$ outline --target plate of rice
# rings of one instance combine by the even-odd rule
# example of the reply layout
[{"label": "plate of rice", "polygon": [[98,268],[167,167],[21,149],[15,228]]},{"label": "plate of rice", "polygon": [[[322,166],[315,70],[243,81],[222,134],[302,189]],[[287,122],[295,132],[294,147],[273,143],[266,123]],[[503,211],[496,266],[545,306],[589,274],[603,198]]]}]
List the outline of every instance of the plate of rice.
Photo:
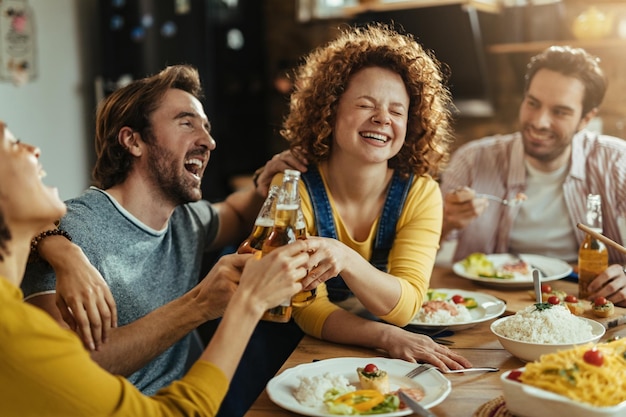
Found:
[{"label": "plate of rice", "polygon": [[528,306],[514,315],[501,318],[492,323],[490,329],[505,349],[522,361],[529,362],[538,360],[542,355],[589,343],[595,343],[605,334],[606,328],[597,321],[573,315],[564,305],[553,305],[549,303],[537,303]]},{"label": "plate of rice", "polygon": [[[474,326],[479,323],[496,318],[503,314],[506,308],[506,303],[502,300],[491,295],[483,293],[456,289],[441,288],[428,290],[427,299],[409,325],[416,327],[430,330],[444,328],[455,331],[466,329]],[[452,300],[459,296],[464,300],[473,300],[473,303],[456,302]]]},{"label": "plate of rice", "polygon": [[[302,415],[320,417],[329,417],[335,415],[329,413],[323,399],[324,393],[332,388],[347,390],[359,389],[359,380],[356,369],[372,362],[380,369],[386,371],[389,376],[389,386],[392,391],[402,388],[413,389],[421,389],[424,395],[420,402],[423,407],[430,408],[439,404],[448,396],[451,390],[451,382],[443,375],[437,371],[424,372],[413,379],[406,377],[406,373],[415,368],[416,364],[402,360],[379,357],[371,358],[340,357],[303,364],[287,369],[269,381],[266,388],[269,398],[276,404],[282,408]],[[376,414],[377,416],[388,417],[411,415],[413,412],[408,408],[402,408],[390,413]]]}]

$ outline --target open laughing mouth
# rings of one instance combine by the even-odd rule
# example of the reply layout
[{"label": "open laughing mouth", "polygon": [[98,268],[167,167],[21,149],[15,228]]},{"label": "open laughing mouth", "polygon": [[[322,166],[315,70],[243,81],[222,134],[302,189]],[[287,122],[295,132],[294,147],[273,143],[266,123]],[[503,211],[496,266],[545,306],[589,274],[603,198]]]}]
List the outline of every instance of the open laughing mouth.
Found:
[{"label": "open laughing mouth", "polygon": [[186,160],[185,161],[185,169],[193,175],[196,179],[201,180],[201,175],[203,166],[203,162],[201,159],[195,158],[190,158]]},{"label": "open laughing mouth", "polygon": [[380,142],[385,143],[389,140],[389,137],[383,134],[372,132],[362,132],[360,135],[365,138],[370,139],[372,139]]}]

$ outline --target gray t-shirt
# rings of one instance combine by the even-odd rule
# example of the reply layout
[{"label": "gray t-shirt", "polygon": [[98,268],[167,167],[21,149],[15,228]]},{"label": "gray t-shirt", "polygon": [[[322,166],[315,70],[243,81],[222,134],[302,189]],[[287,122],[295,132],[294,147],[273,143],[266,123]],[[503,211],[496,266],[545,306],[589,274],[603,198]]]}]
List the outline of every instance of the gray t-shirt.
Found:
[{"label": "gray t-shirt", "polygon": [[[123,326],[142,317],[159,307],[181,296],[198,283],[203,253],[216,236],[219,220],[213,207],[205,200],[178,206],[175,210],[166,228],[158,231],[145,225],[119,205],[110,195],[99,189],[92,187],[77,198],[67,201],[68,210],[59,227],[71,235],[74,243],[81,247],[94,267],[99,270],[109,286],[117,305],[119,326]],[[147,395],[152,395],[159,389],[182,377],[189,349],[190,334],[178,342],[128,378],[136,386]],[[56,283],[55,274],[46,262],[29,263],[22,285],[25,297],[38,293],[54,291]]]}]

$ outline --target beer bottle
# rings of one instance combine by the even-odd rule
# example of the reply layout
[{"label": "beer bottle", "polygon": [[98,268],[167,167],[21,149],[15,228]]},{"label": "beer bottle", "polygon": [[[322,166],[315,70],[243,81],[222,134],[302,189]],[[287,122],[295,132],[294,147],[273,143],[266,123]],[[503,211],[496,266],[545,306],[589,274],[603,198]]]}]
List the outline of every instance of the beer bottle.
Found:
[{"label": "beer bottle", "polygon": [[[300,172],[296,170],[292,170],[286,169],[284,173],[282,186],[280,188],[276,205],[274,224],[267,238],[263,243],[262,248],[262,254],[265,255],[278,247],[294,242],[296,239],[296,225],[298,213],[299,202],[298,185],[300,178]],[[285,323],[289,321],[291,317],[292,309],[291,298],[277,306],[266,311],[262,318],[264,320]]]},{"label": "beer bottle", "polygon": [[[578,273],[579,299],[587,299],[590,294],[587,288],[591,281],[608,267],[608,250],[605,244],[587,233],[580,247],[578,259]],[[586,225],[598,233],[602,233],[602,222],[601,199],[599,195],[589,194],[587,200]]]},{"label": "beer bottle", "polygon": [[274,220],[276,203],[280,187],[278,185],[274,185],[269,190],[268,195],[257,216],[252,233],[240,244],[237,250],[237,253],[255,253],[261,251],[263,243],[271,231],[274,224]]},{"label": "beer bottle", "polygon": [[[298,293],[292,297],[292,305],[296,307],[302,307],[307,305],[314,301],[316,297],[316,288],[308,291],[302,291]],[[299,200],[298,207],[296,225],[296,239],[307,239],[307,234],[306,223],[304,217],[301,207],[300,201]]]}]

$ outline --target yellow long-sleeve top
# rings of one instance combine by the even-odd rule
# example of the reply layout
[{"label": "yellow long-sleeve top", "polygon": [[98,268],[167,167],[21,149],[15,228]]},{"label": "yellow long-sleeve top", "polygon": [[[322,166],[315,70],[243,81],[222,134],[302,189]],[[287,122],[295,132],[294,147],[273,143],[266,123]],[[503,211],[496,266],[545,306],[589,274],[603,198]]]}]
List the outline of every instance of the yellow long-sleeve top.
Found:
[{"label": "yellow long-sleeve top", "polygon": [[74,332],[63,329],[45,312],[22,301],[23,297],[21,290],[4,278],[0,276],[0,415],[4,417],[51,416],[67,417],[132,416],[215,416],[227,390],[228,381],[220,369],[205,361],[198,361],[184,378],[161,390],[152,397],[145,396],[123,377],[110,374],[93,362]]},{"label": "yellow long-sleeve top", "polygon": [[[379,317],[387,322],[400,326],[406,326],[420,309],[428,288],[440,239],[443,213],[442,198],[437,182],[429,176],[416,177],[409,191],[396,226],[396,233],[393,245],[388,258],[388,272],[399,279],[402,289],[400,298],[396,306],[387,315]],[[325,321],[332,312],[340,308],[329,300],[325,283],[318,286],[316,300],[308,306],[294,310],[294,318],[305,333],[320,338]],[[366,241],[357,241],[350,235],[336,209],[333,197],[329,190],[322,169],[320,171],[332,210],[338,240],[350,247],[366,259],[371,259],[372,247],[379,221],[374,223]],[[305,183],[300,180],[299,191],[303,211],[309,235],[317,235],[311,201]]]}]

